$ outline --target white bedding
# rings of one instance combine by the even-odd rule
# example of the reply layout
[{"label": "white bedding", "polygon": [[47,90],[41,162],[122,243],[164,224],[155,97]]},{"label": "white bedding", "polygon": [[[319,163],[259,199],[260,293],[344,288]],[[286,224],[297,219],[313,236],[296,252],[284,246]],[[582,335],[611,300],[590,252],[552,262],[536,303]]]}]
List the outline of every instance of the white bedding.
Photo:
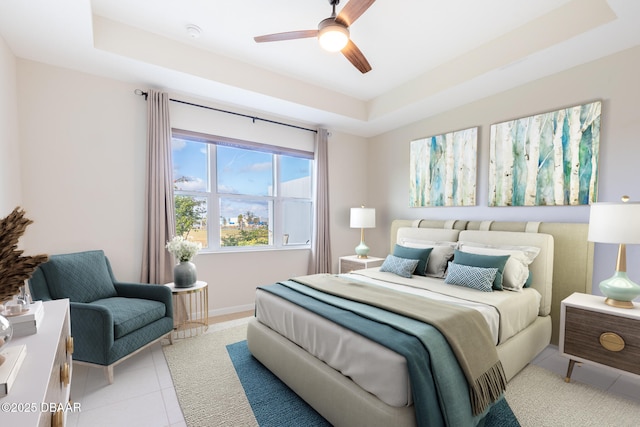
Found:
[{"label": "white bedding", "polygon": [[497,340],[494,334],[494,343],[499,344],[504,342],[531,324],[539,314],[539,308],[541,301],[541,294],[533,288],[524,289],[520,292],[505,291],[483,292],[465,287],[445,284],[443,280],[439,279],[415,275],[410,278],[404,278],[388,272],[380,272],[378,267],[364,270],[358,270],[350,274],[359,280],[374,281],[379,284],[384,284],[397,290],[415,294],[421,294],[426,297],[441,299],[447,299],[480,311],[489,320],[488,324],[493,334],[495,327],[491,325],[496,321],[491,315],[496,309],[499,314],[498,320]]},{"label": "white bedding", "polygon": [[[361,387],[391,406],[400,407],[410,405],[412,401],[406,361],[404,357],[381,345],[270,293],[258,290],[256,297],[256,315],[258,320],[351,379]],[[491,292],[498,308],[474,300],[474,295],[482,292],[445,284],[442,280],[415,276],[411,279],[404,279],[405,284],[394,284],[387,280],[402,279],[390,273],[382,273],[375,269],[367,269],[343,275],[361,281],[366,281],[424,297],[450,301],[478,310],[487,321],[496,342],[503,342],[533,322],[537,316],[540,296],[535,290],[529,289],[524,292]],[[432,292],[424,288],[431,288],[437,291]]]},{"label": "white bedding", "polygon": [[349,378],[365,390],[375,395],[384,402],[392,406],[400,407],[412,404],[408,371],[405,358],[381,345],[273,294],[258,290],[256,297],[256,316],[259,321],[298,345],[317,358]]},{"label": "white bedding", "polygon": [[[474,309],[481,313],[486,321],[492,336],[494,344],[497,345],[499,332],[500,314],[496,308],[486,304],[462,299],[428,290],[426,286],[443,283],[443,279],[438,279],[419,276],[412,276],[411,281],[419,283],[423,281],[428,283],[423,284],[424,287],[418,287],[402,285],[398,283],[393,283],[365,275],[372,272],[361,271],[362,275],[356,271],[349,274],[345,274],[341,276],[374,284],[380,286],[401,291],[406,293],[439,301],[447,302]],[[397,278],[397,275],[392,275],[393,279]],[[449,288],[452,285],[444,285]],[[379,271],[378,267],[375,271]],[[391,273],[386,274],[391,276]]]}]

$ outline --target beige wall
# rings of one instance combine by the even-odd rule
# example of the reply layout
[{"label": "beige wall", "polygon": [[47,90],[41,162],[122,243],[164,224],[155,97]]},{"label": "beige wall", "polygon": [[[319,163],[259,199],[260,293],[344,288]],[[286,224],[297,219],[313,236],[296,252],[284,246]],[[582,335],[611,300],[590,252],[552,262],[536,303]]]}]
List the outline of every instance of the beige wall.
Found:
[{"label": "beige wall", "polygon": [[25,243],[30,252],[62,253],[92,249],[104,249],[122,280],[138,279],[141,260],[142,222],[141,214],[143,205],[145,164],[145,102],[133,94],[134,87],[106,79],[20,59],[17,66],[20,132],[24,205],[34,222]]},{"label": "beige wall", "polygon": [[[19,123],[24,205],[34,222],[25,243],[31,253],[62,253],[100,248],[107,252],[119,280],[138,281],[141,265],[146,139],[146,103],[142,97],[133,95],[136,86],[26,60],[17,60],[19,112]],[[251,309],[256,286],[307,273],[309,250],[287,250],[244,253],[201,254],[195,259],[200,279],[210,283],[210,306],[212,314]],[[352,203],[360,203],[366,191],[366,140],[334,132],[329,141],[331,199],[334,263],[337,270],[337,256],[351,252],[358,233],[348,228],[348,209]],[[189,114],[172,104],[172,125],[265,142],[284,141],[283,128],[262,124],[244,134],[251,120],[239,121],[230,116],[216,117],[217,127],[211,128],[212,116],[199,108]],[[289,137],[302,143],[302,149],[313,149],[313,138],[310,133],[288,132]]]},{"label": "beige wall", "polygon": [[21,196],[21,179],[19,158],[20,156],[18,127],[16,81],[16,62],[15,58],[2,38],[0,38],[0,95],[0,141],[0,218],[3,218],[22,203]]},{"label": "beige wall", "polygon": [[[638,47],[534,82],[409,125],[371,139],[369,150],[368,194],[371,205],[377,208],[378,222],[375,231],[369,233],[369,243],[374,253],[386,253],[389,247],[388,231],[391,220],[397,218],[409,219],[424,218],[444,219],[453,218],[483,220],[519,220],[569,222],[588,222],[589,206],[571,207],[488,207],[488,177],[490,124],[597,100],[602,101],[599,201],[617,201],[621,195],[626,194],[636,201],[640,200],[639,136],[640,132],[640,85],[638,81],[640,74],[640,48]],[[409,146],[411,140],[466,128],[479,125],[478,150],[477,207],[409,208]],[[596,270],[593,275],[597,282],[614,273],[616,249],[610,245],[596,245]],[[630,261],[629,274],[640,280],[640,263]],[[638,259],[640,252],[637,247],[629,247],[629,260]]]},{"label": "beige wall", "polygon": [[[335,272],[338,256],[352,254],[360,232],[349,228],[349,208],[363,204],[377,208],[377,229],[367,231],[367,240],[373,255],[385,256],[388,248],[388,227],[392,218],[416,218],[521,219],[570,222],[588,220],[588,207],[487,208],[488,139],[490,124],[596,99],[603,100],[603,113],[600,181],[600,201],[614,200],[623,192],[639,200],[636,138],[640,133],[640,113],[636,104],[640,96],[640,47],[541,80],[418,122],[368,140],[334,131],[329,139],[332,247]],[[57,253],[102,248],[112,260],[116,274],[121,280],[138,280],[142,242],[146,105],[143,99],[132,93],[137,86],[16,58],[0,40],[0,174],[0,213],[5,215],[18,204],[24,206],[30,218],[35,220],[24,239],[27,252]],[[478,152],[478,206],[466,208],[408,208],[408,152],[410,139],[480,125]],[[196,260],[201,278],[211,284],[210,305],[213,314],[250,308],[256,286],[306,273],[309,252],[305,250],[198,255]],[[609,274],[615,257],[615,248],[608,249],[596,247],[596,268]],[[637,248],[630,247],[629,260],[638,259]],[[629,276],[637,275],[635,263],[630,260]]]}]

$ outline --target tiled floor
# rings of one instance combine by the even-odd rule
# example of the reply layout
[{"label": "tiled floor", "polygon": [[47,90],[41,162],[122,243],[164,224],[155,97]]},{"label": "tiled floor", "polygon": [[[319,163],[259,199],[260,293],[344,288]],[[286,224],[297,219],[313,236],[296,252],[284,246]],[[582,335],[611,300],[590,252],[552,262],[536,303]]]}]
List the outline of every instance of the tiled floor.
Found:
[{"label": "tiled floor", "polygon": [[[136,427],[187,427],[177,399],[170,374],[160,342],[117,365],[114,369],[114,383],[109,386],[103,370],[74,363],[70,396],[72,402],[80,404],[81,411],[68,413],[67,427],[99,427],[103,426]],[[209,324],[222,322],[252,315],[252,311],[211,318]]]},{"label": "tiled floor", "polygon": [[67,427],[85,426],[89,427],[110,426],[135,427],[186,426],[175,392],[169,370],[160,344],[156,344],[116,366],[114,370],[115,382],[108,386],[103,370],[82,365],[74,365],[71,387],[71,400],[80,404],[81,412],[68,413]]},{"label": "tiled floor", "polygon": [[[78,365],[74,366],[71,394],[72,401],[81,403],[81,412],[70,414],[67,426],[72,427],[90,427],[111,426],[134,427],[186,426],[173,386],[170,374],[161,348],[158,344],[115,367],[115,382],[109,386],[101,370]],[[640,402],[640,379],[625,375],[620,375],[609,370],[586,365],[576,365],[571,380],[588,384],[609,392]],[[567,359],[559,355],[557,347],[549,346],[532,362],[537,365],[543,367],[561,375],[566,375]]]}]

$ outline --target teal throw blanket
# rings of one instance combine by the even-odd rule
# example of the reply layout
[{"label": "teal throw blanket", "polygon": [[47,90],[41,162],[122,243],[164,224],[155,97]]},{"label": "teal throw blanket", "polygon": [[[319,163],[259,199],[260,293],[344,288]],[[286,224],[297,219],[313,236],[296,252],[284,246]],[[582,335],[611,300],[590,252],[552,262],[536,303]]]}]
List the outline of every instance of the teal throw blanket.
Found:
[{"label": "teal throw blanket", "polygon": [[469,396],[469,387],[464,375],[447,341],[437,329],[423,322],[375,307],[325,293],[291,280],[259,288],[303,307],[346,328],[350,329],[406,357],[412,389],[417,422],[419,426],[477,426],[488,412],[489,408],[474,417]]}]

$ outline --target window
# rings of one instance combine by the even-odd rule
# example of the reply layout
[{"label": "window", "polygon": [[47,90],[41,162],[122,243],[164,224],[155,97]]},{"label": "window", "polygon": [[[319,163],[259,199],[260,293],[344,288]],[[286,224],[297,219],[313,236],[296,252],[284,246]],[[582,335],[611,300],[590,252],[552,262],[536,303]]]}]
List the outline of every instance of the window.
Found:
[{"label": "window", "polygon": [[201,134],[174,129],[172,140],[173,174],[176,220],[176,230],[178,234],[202,243],[203,247],[212,250],[224,250],[262,248],[304,247],[310,245],[313,209],[312,194],[312,181],[313,153]]}]

